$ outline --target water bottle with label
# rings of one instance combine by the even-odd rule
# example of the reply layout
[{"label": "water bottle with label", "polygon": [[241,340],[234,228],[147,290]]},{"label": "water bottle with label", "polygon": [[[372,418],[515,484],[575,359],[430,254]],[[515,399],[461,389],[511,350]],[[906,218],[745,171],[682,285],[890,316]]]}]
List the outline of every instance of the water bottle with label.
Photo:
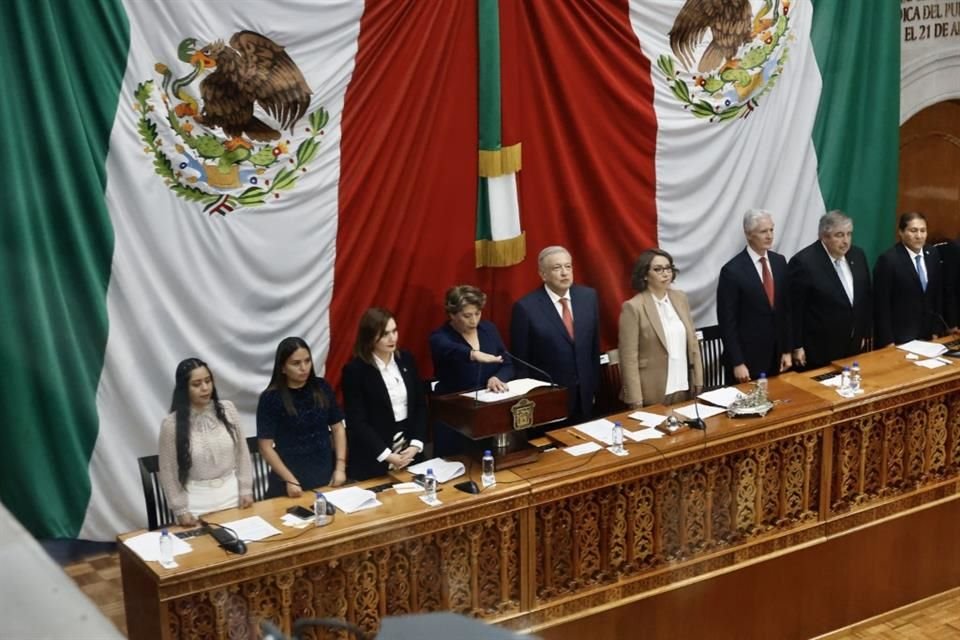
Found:
[{"label": "water bottle with label", "polygon": [[159,561],[161,565],[166,568],[175,566],[173,551],[173,541],[167,528],[163,528],[159,540]]},{"label": "water bottle with label", "polygon": [[432,468],[427,470],[424,482],[424,498],[431,503],[437,499],[437,481]]},{"label": "water bottle with label", "polygon": [[327,514],[328,503],[323,493],[317,491],[315,493],[314,508],[314,519],[316,528],[328,525],[332,520],[332,516]]},{"label": "water bottle with label", "polygon": [[482,459],[482,467],[481,484],[485,488],[496,484],[495,471],[495,461],[490,450],[485,450]]},{"label": "water bottle with label", "polygon": [[850,381],[849,385],[850,389],[850,394],[853,395],[860,393],[862,381],[861,370],[858,362],[854,360],[850,372]]},{"label": "water bottle with label", "polygon": [[626,452],[623,445],[623,437],[624,439],[622,424],[619,422],[614,422],[612,429],[612,452],[618,455],[621,455]]}]

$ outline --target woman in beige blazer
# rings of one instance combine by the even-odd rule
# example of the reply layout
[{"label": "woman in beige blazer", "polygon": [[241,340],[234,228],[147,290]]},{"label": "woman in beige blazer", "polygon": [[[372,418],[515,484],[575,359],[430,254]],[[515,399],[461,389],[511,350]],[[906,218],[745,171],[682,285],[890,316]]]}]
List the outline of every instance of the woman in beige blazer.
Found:
[{"label": "woman in beige blazer", "polygon": [[663,250],[654,248],[643,251],[632,270],[631,283],[637,294],[623,304],[619,324],[619,357],[623,384],[622,401],[634,408],[656,404],[671,404],[685,400],[698,393],[703,383],[703,374],[698,342],[695,335],[686,294],[670,287],[677,273],[671,256]]}]

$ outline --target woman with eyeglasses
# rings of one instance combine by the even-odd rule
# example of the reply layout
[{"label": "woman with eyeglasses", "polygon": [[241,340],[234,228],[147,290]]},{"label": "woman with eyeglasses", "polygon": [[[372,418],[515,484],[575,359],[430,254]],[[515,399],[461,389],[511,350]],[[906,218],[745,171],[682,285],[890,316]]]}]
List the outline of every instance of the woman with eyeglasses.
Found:
[{"label": "woman with eyeglasses", "polygon": [[703,383],[702,364],[686,294],[671,287],[678,272],[669,253],[657,248],[643,251],[632,270],[631,284],[637,294],[623,303],[619,324],[619,358],[623,384],[622,400],[633,409],[656,404],[672,404],[686,400],[698,393]]}]

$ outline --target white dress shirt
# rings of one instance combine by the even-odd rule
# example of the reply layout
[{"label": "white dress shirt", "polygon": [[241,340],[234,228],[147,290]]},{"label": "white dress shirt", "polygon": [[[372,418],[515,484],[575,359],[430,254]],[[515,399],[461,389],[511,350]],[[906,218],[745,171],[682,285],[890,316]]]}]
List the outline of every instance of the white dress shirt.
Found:
[{"label": "white dress shirt", "polygon": [[825,244],[821,243],[830,260],[832,262],[849,300],[852,306],[854,299],[854,295],[853,274],[845,255],[839,258],[833,258]]},{"label": "white dress shirt", "polygon": [[769,257],[766,253],[762,256],[747,245],[746,249],[750,257],[757,272],[757,273],[762,285],[763,279],[763,266],[760,262],[761,257],[766,258],[768,270],[770,268],[771,279],[773,278],[772,269],[770,262]]},{"label": "white dress shirt", "polygon": [[[408,419],[408,398],[407,389],[395,357],[391,354],[388,362],[384,363],[377,355],[373,353],[373,360],[382,377],[390,399],[395,421],[399,422]],[[382,462],[393,452],[389,447],[384,449],[377,458],[378,462]],[[413,438],[409,444],[423,450],[423,443]]]},{"label": "white dress shirt", "polygon": [[564,296],[560,296],[551,290],[548,286],[544,285],[545,290],[547,294],[552,302],[554,307],[561,319],[563,318],[563,307],[560,302],[561,298],[565,298],[568,302],[571,318],[573,318],[573,312],[572,301],[570,297],[569,290],[567,292]]},{"label": "white dress shirt", "polygon": [[654,300],[664,333],[668,356],[667,376],[665,394],[666,395],[689,389],[689,379],[686,338],[686,329],[683,323],[667,295],[660,299],[653,295]]},{"label": "white dress shirt", "polygon": [[919,261],[920,268],[918,271],[922,270],[923,274],[922,280],[929,282],[928,274],[926,268],[925,261],[922,248],[919,253],[913,251],[904,245],[905,248],[909,256],[912,266],[917,270],[917,264],[916,257],[920,255],[920,263]]}]

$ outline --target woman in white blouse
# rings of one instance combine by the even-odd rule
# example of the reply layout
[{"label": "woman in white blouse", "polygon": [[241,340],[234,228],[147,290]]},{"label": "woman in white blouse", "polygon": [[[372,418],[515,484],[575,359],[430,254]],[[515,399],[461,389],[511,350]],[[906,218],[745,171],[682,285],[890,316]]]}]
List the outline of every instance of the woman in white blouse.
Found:
[{"label": "woman in white blouse", "polygon": [[677,273],[672,257],[665,251],[655,248],[643,252],[634,266],[631,277],[632,288],[639,293],[623,303],[619,324],[619,354],[621,374],[623,383],[622,400],[633,408],[657,404],[671,404],[689,399],[692,393],[699,393],[703,379],[702,364],[686,294],[671,287]]},{"label": "woman in white blouse", "polygon": [[386,474],[391,468],[405,468],[422,452],[426,428],[426,401],[425,390],[412,355],[398,348],[399,337],[397,324],[391,312],[382,308],[370,308],[361,316],[354,349],[354,358],[343,367],[342,377],[346,430],[350,454],[347,465],[347,478],[361,480]]},{"label": "woman in white blouse", "polygon": [[232,402],[219,400],[213,377],[206,363],[196,358],[188,358],[177,365],[170,413],[162,422],[159,440],[159,478],[169,507],[180,525],[194,524],[199,516],[211,512],[234,507],[249,507],[252,503],[252,466],[246,441],[239,429],[239,416]]}]

